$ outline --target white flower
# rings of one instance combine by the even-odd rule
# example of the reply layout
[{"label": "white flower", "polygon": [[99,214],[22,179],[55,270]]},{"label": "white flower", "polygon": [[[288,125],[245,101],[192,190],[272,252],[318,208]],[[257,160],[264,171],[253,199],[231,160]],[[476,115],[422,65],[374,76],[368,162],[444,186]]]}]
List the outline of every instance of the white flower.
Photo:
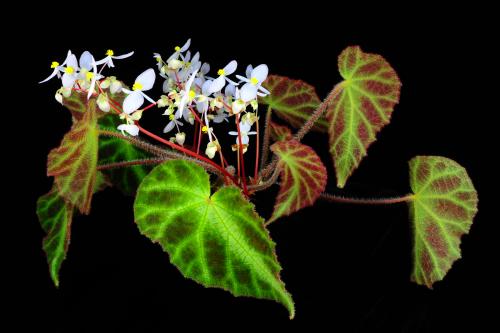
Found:
[{"label": "white flower", "polygon": [[[253,135],[258,134],[254,131],[250,131],[251,127],[251,125],[246,122],[244,122],[240,121],[239,127],[241,136],[241,143],[244,145],[248,145],[249,141],[249,135]],[[229,135],[237,136],[236,139],[236,144],[239,144],[238,133],[239,132],[231,131],[230,130]]]},{"label": "white flower", "polygon": [[188,103],[190,104],[193,99],[194,99],[195,95],[194,91],[191,91],[191,86],[196,76],[197,72],[197,69],[191,76],[187,82],[184,87],[184,89],[181,93],[182,97],[179,103],[177,111],[175,116],[178,120],[183,114],[184,109]]},{"label": "white flower", "polygon": [[176,126],[179,131],[178,126],[183,126],[183,123],[175,119],[174,115],[170,115],[169,117],[170,121],[166,126],[163,131],[163,133],[167,133],[171,131]]},{"label": "white flower", "polygon": [[191,39],[188,39],[185,44],[181,47],[177,46],[174,48],[175,52],[168,58],[167,63],[168,63],[172,60],[177,60],[179,57],[180,55],[182,58],[182,54],[180,53],[184,52],[189,49]]},{"label": "white flower", "polygon": [[122,124],[117,127],[118,130],[122,131],[122,133],[123,135],[125,131],[126,132],[131,135],[133,136],[137,136],[139,132],[139,127],[135,125],[131,124]]},{"label": "white flower", "polygon": [[109,48],[106,52],[106,57],[96,62],[96,66],[97,65],[105,64],[105,66],[112,67],[114,67],[113,59],[124,59],[129,57],[133,55],[134,53],[134,51],[122,55],[116,56],[114,55],[114,51],[110,49]]},{"label": "white flower", "polygon": [[217,114],[214,116],[212,121],[215,123],[220,123],[224,121],[228,122],[228,119],[227,119],[229,115],[225,112],[224,111],[223,109],[219,109],[218,111],[217,109]]},{"label": "white flower", "polygon": [[196,107],[199,112],[202,113],[206,112],[208,110],[209,104],[210,89],[212,82],[211,80],[207,80],[202,84],[201,89],[201,94],[200,94],[195,97],[196,101]]},{"label": "white flower", "polygon": [[63,68],[72,54],[70,50],[69,50],[66,58],[62,64],[60,64],[56,61],[54,61],[52,62],[50,67],[53,69],[53,72],[45,79],[39,82],[39,83],[43,83],[48,81],[57,75],[58,77],[59,79],[62,71],[63,72],[64,72]]},{"label": "white flower", "polygon": [[129,94],[125,99],[123,103],[123,110],[126,114],[130,114],[140,108],[144,102],[144,98],[145,98],[152,103],[156,102],[146,95],[143,91],[147,91],[151,89],[155,81],[155,74],[154,70],[150,68],[145,71],[139,75],[136,79],[131,91],[127,89],[122,88],[123,92]]},{"label": "white flower", "polygon": [[246,109],[246,103],[241,98],[240,90],[237,88],[235,88],[234,94],[234,98],[235,98],[231,105],[231,110],[232,114],[237,114]]},{"label": "white flower", "polygon": [[226,77],[230,75],[236,71],[237,67],[237,62],[234,60],[230,62],[223,68],[218,70],[217,74],[220,76],[214,80],[210,90],[211,93],[219,92],[224,86],[226,81],[230,83],[231,84],[236,85],[238,84]]},{"label": "white flower", "polygon": [[247,68],[247,76],[246,78],[239,75],[236,76],[242,81],[247,82],[242,86],[241,91],[241,97],[243,101],[248,102],[253,99],[257,98],[257,95],[262,96],[268,95],[270,92],[261,85],[267,77],[268,73],[268,65],[262,64],[249,71],[250,68]]},{"label": "white flower", "polygon": [[71,54],[68,58],[66,63],[66,67],[63,68],[64,73],[61,78],[63,87],[67,88],[71,88],[73,87],[78,75],[78,62],[75,55]]},{"label": "white flower", "polygon": [[158,69],[160,72],[164,64],[161,54],[157,53],[153,53],[153,55],[155,59],[157,62]]}]

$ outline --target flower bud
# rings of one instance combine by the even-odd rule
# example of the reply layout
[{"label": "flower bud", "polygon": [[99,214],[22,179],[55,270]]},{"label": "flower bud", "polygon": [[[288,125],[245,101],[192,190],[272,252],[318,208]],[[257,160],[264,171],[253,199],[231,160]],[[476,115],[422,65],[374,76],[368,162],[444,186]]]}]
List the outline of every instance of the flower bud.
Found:
[{"label": "flower bud", "polygon": [[214,140],[214,141],[208,143],[206,148],[205,153],[210,159],[213,159],[214,158],[216,153],[218,150],[218,142]]},{"label": "flower bud", "polygon": [[109,112],[110,108],[110,106],[107,95],[106,93],[103,93],[99,95],[97,99],[97,104],[99,108],[100,109],[104,112]]},{"label": "flower bud", "polygon": [[182,146],[183,145],[185,141],[186,135],[184,132],[179,132],[181,133],[177,133],[175,137],[177,143]]}]

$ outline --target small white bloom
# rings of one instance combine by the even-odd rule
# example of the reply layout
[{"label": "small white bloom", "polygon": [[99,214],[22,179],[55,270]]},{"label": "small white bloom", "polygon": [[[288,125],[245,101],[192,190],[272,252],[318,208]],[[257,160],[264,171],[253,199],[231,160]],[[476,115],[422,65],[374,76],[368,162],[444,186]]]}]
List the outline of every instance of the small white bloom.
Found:
[{"label": "small white bloom", "polygon": [[230,116],[222,109],[220,109],[216,112],[218,113],[213,117],[213,122],[216,123],[220,123],[224,121],[228,122],[228,119],[226,119]]},{"label": "small white bloom", "polygon": [[242,86],[241,91],[241,97],[245,102],[249,102],[250,100],[255,99],[257,95],[262,96],[268,95],[270,92],[261,85],[267,77],[268,73],[268,65],[262,64],[248,72],[250,68],[247,68],[247,78],[237,75],[237,77],[242,81],[247,82]]},{"label": "small white bloom", "polygon": [[170,115],[169,117],[170,121],[169,122],[166,126],[163,131],[163,133],[167,133],[171,131],[174,127],[183,126],[183,124],[182,122],[175,119],[174,115]]},{"label": "small white bloom", "polygon": [[145,98],[152,103],[156,102],[153,100],[143,92],[149,90],[153,87],[155,80],[155,74],[154,70],[150,68],[145,71],[137,77],[131,91],[127,89],[122,88],[123,92],[129,94],[125,99],[123,103],[123,110],[126,114],[130,114],[140,108],[144,102],[144,98]]},{"label": "small white bloom", "polygon": [[193,99],[194,99],[195,95],[194,90],[192,93],[191,89],[191,85],[192,85],[197,73],[197,71],[195,71],[191,76],[187,82],[184,87],[184,89],[181,93],[182,97],[179,103],[177,111],[175,116],[178,120],[183,114],[184,109],[188,103],[190,104]]},{"label": "small white bloom", "polygon": [[191,39],[188,39],[184,45],[182,47],[178,46],[177,46],[174,48],[175,52],[168,58],[167,63],[174,59],[178,59],[180,55],[182,58],[182,53],[188,50],[191,42]]},{"label": "small white bloom", "polygon": [[73,88],[75,82],[77,78],[78,72],[78,62],[75,55],[71,54],[68,58],[66,63],[66,67],[63,68],[64,73],[61,78],[63,87],[68,88]]},{"label": "small white bloom", "polygon": [[131,135],[133,136],[137,136],[139,132],[139,127],[135,125],[131,124],[122,124],[117,127],[118,130],[122,131],[122,133],[123,135],[125,131],[126,132]]},{"label": "small white bloom", "polygon": [[53,72],[45,79],[39,82],[39,83],[43,83],[48,81],[54,77],[57,76],[59,79],[62,71],[63,72],[64,72],[63,68],[66,64],[68,60],[72,54],[70,50],[69,50],[66,58],[62,64],[60,64],[56,61],[54,61],[52,62],[50,67],[53,69]]},{"label": "small white bloom", "polygon": [[221,91],[224,86],[226,81],[230,83],[230,84],[237,85],[237,83],[227,78],[228,75],[230,75],[236,71],[237,67],[237,62],[234,60],[230,62],[223,68],[218,70],[217,74],[220,76],[214,80],[211,86],[210,91],[212,93],[218,92]]},{"label": "small white bloom", "polygon": [[[253,135],[258,134],[254,131],[250,131],[251,127],[251,125],[246,122],[244,122],[240,121],[239,128],[240,129],[241,141],[243,145],[248,145],[249,141],[249,135]],[[236,144],[239,144],[238,132],[236,131],[231,131],[230,130],[229,135],[237,136],[236,139]]]},{"label": "small white bloom", "polygon": [[106,66],[110,67],[114,67],[113,59],[124,59],[129,57],[133,55],[134,53],[134,51],[122,55],[116,56],[114,55],[114,51],[110,49],[109,48],[106,52],[106,57],[96,62],[96,65],[100,65],[103,64]]}]

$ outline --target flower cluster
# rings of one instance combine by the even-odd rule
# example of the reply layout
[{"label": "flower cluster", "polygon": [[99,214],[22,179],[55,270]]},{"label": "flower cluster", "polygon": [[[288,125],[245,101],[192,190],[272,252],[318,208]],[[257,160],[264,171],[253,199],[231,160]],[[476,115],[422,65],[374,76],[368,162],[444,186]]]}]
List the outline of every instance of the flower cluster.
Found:
[{"label": "flower cluster", "polygon": [[[45,82],[57,76],[62,82],[62,88],[57,91],[56,98],[61,104],[63,97],[69,96],[74,89],[87,91],[87,98],[96,96],[97,106],[106,113],[112,108],[118,111],[124,122],[117,129],[134,136],[139,135],[140,129],[137,123],[145,108],[141,109],[146,100],[160,108],[164,108],[163,115],[168,117],[163,133],[176,132],[169,140],[183,146],[187,135],[181,130],[181,126],[197,124],[201,135],[206,134],[209,139],[204,153],[211,159],[221,148],[213,125],[229,121],[230,117],[234,116],[236,131],[229,131],[230,135],[236,136],[236,144],[231,147],[235,150],[241,147],[244,153],[249,145],[249,135],[257,134],[250,129],[258,119],[258,96],[265,96],[270,93],[262,85],[268,74],[268,67],[264,64],[254,67],[248,65],[244,76],[240,75],[231,76],[236,72],[237,64],[235,60],[231,61],[224,67],[217,70],[216,75],[210,75],[210,64],[201,62],[199,51],[192,56],[190,49],[190,39],[182,47],[177,46],[168,58],[163,58],[161,54],[154,53],[159,76],[164,79],[162,87],[164,93],[157,101],[145,93],[153,88],[156,78],[156,71],[150,67],[137,77],[131,89],[127,89],[115,76],[106,77],[101,73],[105,67],[111,68],[115,66],[113,60],[128,58],[133,52],[117,56],[109,49],[103,59],[96,61],[91,53],[87,51],[83,52],[79,59],[70,50],[62,64],[52,62],[53,73],[40,83]],[[107,93],[114,94],[122,91],[126,96],[119,111]],[[98,71],[97,67],[103,65]]]}]

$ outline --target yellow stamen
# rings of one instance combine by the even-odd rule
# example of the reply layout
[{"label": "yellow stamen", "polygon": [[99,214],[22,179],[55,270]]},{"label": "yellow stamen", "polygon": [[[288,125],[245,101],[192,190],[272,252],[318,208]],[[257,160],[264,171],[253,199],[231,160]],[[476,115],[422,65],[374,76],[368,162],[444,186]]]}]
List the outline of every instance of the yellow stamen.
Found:
[{"label": "yellow stamen", "polygon": [[144,89],[143,88],[142,84],[138,83],[140,82],[135,82],[133,85],[132,89],[135,91],[140,90]]},{"label": "yellow stamen", "polygon": [[250,84],[257,85],[259,83],[258,79],[254,77],[252,77],[250,81],[252,83]]},{"label": "yellow stamen", "polygon": [[174,120],[175,116],[174,114],[170,114],[169,116],[169,120],[172,120],[170,121]]},{"label": "yellow stamen", "polygon": [[156,59],[156,61],[160,63],[161,61],[162,63],[162,58],[159,56],[157,56]]},{"label": "yellow stamen", "polygon": [[203,126],[202,128],[202,132],[205,133],[209,132],[208,131],[208,130],[207,126]]},{"label": "yellow stamen", "polygon": [[73,74],[75,70],[74,69],[73,67],[69,66],[65,68],[65,73],[69,74]]},{"label": "yellow stamen", "polygon": [[114,55],[114,51],[110,49],[109,48],[106,52],[106,55],[109,56],[113,56]]},{"label": "yellow stamen", "polygon": [[218,75],[220,76],[225,75],[225,73],[224,69],[219,69],[217,72]]},{"label": "yellow stamen", "polygon": [[189,95],[188,95],[190,99],[193,99],[196,95],[195,91],[194,90],[190,90]]},{"label": "yellow stamen", "polygon": [[95,73],[90,72],[86,72],[88,73],[85,73],[87,81],[88,80],[89,81],[93,78],[94,74]]},{"label": "yellow stamen", "polygon": [[177,52],[178,52],[182,49],[178,46],[177,46],[173,49]]},{"label": "yellow stamen", "polygon": [[59,65],[60,64],[56,61],[54,61],[52,62],[50,67],[53,69],[58,67]]}]

